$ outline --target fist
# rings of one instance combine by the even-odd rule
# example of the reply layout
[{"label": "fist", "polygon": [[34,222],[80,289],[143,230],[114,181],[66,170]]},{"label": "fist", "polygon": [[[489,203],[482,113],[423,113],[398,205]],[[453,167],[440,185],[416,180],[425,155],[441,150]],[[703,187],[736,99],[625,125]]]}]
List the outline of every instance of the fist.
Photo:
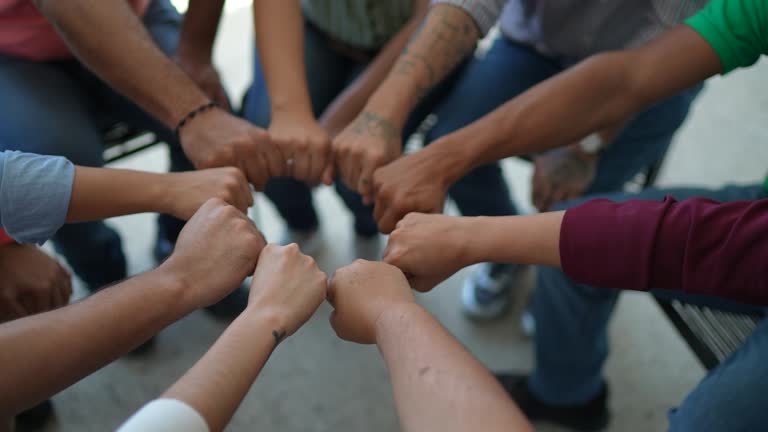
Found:
[{"label": "fist", "polygon": [[399,157],[402,149],[401,138],[402,132],[386,119],[372,112],[363,111],[354,121],[337,136],[333,143],[334,158],[341,177],[344,182],[349,188],[358,192],[363,196],[364,203],[368,204],[372,202],[373,196],[373,174],[376,169],[389,163]]},{"label": "fist", "polygon": [[444,173],[439,170],[435,170],[435,161],[431,159],[429,153],[422,151],[403,157],[377,170],[374,174],[374,191],[375,201],[374,216],[381,231],[389,234],[406,214],[413,212],[434,213],[441,213],[449,184],[443,178]]},{"label": "fist", "polygon": [[330,318],[331,325],[338,336],[343,339],[362,344],[371,344],[376,342],[376,323],[384,311],[396,306],[416,302],[404,274],[395,267],[384,263],[358,260],[352,264],[336,271],[330,281],[328,300],[335,309]]},{"label": "fist", "polygon": [[285,337],[293,334],[309,319],[326,297],[327,277],[318,267],[314,259],[301,253],[296,243],[287,246],[267,245],[262,251],[254,274],[250,292],[249,303],[246,313],[266,314],[272,318],[275,323],[274,333],[278,343]]},{"label": "fist", "polygon": [[164,198],[163,212],[188,221],[209,198],[217,198],[235,207],[245,213],[249,207],[253,205],[253,198],[251,188],[242,172],[237,168],[227,167],[180,173],[164,174],[167,185]]},{"label": "fist", "polygon": [[398,223],[396,228],[390,235],[388,244],[383,254],[384,261],[398,268],[408,276],[413,289],[423,292],[428,291],[460,269],[473,263],[466,248],[471,239],[466,239],[470,228],[465,224],[472,219],[441,215],[432,215],[411,213]]},{"label": "fist", "polygon": [[285,161],[279,149],[271,143],[268,132],[215,107],[200,114],[180,130],[181,143],[185,153],[197,169],[231,166],[239,168],[258,191],[262,190],[270,177],[285,175]]},{"label": "fist", "polygon": [[196,308],[208,306],[214,304],[236,289],[248,275],[252,273],[265,242],[263,237],[252,221],[245,216],[241,211],[219,199],[207,200],[187,223],[181,232],[175,246],[174,252],[160,268],[184,283],[188,300]]},{"label": "fist", "polygon": [[33,245],[8,244],[0,247],[0,305],[0,322],[8,321],[30,315],[45,312],[68,304],[72,292],[71,283],[71,275],[55,260]]},{"label": "fist", "polygon": [[332,171],[329,167],[331,163],[331,142],[328,135],[310,115],[305,117],[275,113],[269,130],[272,143],[280,149],[286,162],[286,175],[313,185],[322,181],[327,184],[332,184]]}]

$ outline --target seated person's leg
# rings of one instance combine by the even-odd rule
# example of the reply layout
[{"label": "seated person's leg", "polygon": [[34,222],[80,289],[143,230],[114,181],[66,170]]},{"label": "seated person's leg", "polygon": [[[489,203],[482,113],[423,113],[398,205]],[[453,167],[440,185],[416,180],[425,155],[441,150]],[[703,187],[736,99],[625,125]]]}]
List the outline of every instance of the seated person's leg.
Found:
[{"label": "seated person's leg", "polygon": [[[470,124],[539,82],[559,72],[559,67],[552,61],[529,49],[513,43],[502,36],[497,39],[484,58],[471,61],[453,90],[435,109],[438,119],[437,124],[427,136],[427,144]],[[449,194],[464,216],[499,216],[516,214],[517,210],[512,201],[509,189],[498,162],[475,169],[449,188]],[[512,278],[520,267],[500,264],[484,265],[466,280],[462,292],[463,311],[470,317],[478,319],[491,319],[500,316],[510,303],[509,289]]]},{"label": "seated person's leg", "polygon": [[682,124],[688,113],[691,104],[703,86],[697,86],[656,104],[647,110],[639,114],[624,127],[617,137],[602,153],[599,158],[595,180],[585,193],[589,194],[615,192],[621,191],[625,183],[630,180],[640,171],[664,157],[675,133]]},{"label": "seated person's leg", "polygon": [[[69,72],[78,66],[73,62],[49,63],[38,63],[0,55],[0,115],[0,149],[65,156],[78,165],[100,166],[102,162],[102,138],[92,116],[93,108],[88,100],[84,98],[82,88]],[[70,225],[62,228],[54,238],[55,247],[67,260],[76,273],[90,288],[95,289],[126,277],[126,264],[118,234],[101,222]]]},{"label": "seated person's leg", "polygon": [[763,393],[768,384],[768,369],[764,360],[768,354],[768,320],[763,320],[744,345],[716,368],[711,371],[684,400],[678,408],[669,411],[670,431],[754,431],[764,428],[766,403]]},{"label": "seated person's leg", "polygon": [[[536,290],[533,303],[533,312],[536,323],[535,343],[536,351],[535,369],[528,380],[508,379],[504,385],[531,418],[544,418],[567,425],[582,424],[601,417],[606,420],[603,365],[608,353],[607,327],[619,290],[599,289],[575,283],[558,269],[539,266]],[[748,186],[731,186],[716,190],[692,188],[648,189],[636,194],[618,193],[594,195],[560,204],[555,210],[561,210],[595,198],[604,198],[620,202],[632,199],[660,200],[668,194],[680,200],[695,197],[707,197],[721,201],[760,199],[767,195],[760,185]]]}]

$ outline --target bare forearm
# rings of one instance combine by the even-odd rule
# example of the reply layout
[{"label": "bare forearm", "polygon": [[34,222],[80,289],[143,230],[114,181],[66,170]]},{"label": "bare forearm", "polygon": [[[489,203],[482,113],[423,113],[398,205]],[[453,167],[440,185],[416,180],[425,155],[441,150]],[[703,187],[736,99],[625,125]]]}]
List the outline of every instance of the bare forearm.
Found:
[{"label": "bare forearm", "polygon": [[0,326],[0,367],[4,372],[0,384],[0,418],[17,413],[51,396],[133,349],[163,328],[192,310],[182,297],[183,288],[177,279],[158,269],[106,289],[81,302],[53,311],[9,322]]},{"label": "bare forearm", "polygon": [[260,60],[268,87],[273,115],[283,111],[290,111],[313,115],[307,88],[304,61],[303,21],[299,0],[289,0],[277,2],[266,0],[256,0],[253,5],[255,29]]},{"label": "bare forearm", "polygon": [[[195,84],[164,54],[158,49],[135,13],[124,0],[80,0],[63,2],[36,0],[41,11],[56,27],[75,55],[105,81],[171,128],[187,113],[208,100]],[[102,29],[110,29],[109,37],[104,37]]]},{"label": "bare forearm", "polygon": [[492,375],[445,330],[431,315],[416,304],[407,304],[392,310],[385,311],[377,322],[377,342],[390,372],[398,412],[403,431],[439,430],[444,431],[531,431],[531,426]]},{"label": "bare forearm", "polygon": [[166,212],[166,204],[174,197],[168,196],[169,185],[172,181],[172,175],[126,170],[93,168],[77,166],[66,221],[70,223],[101,219],[130,214],[146,212]]},{"label": "bare forearm", "polygon": [[[679,26],[649,44],[636,49],[599,54],[550,79],[539,84],[468,126],[432,144],[425,150],[453,160],[454,169],[449,175],[452,181],[456,181],[473,168],[511,156],[530,154],[570,144],[597,130],[614,127],[653,103],[690,87],[717,73],[721,66],[716,53],[699,35],[686,26]],[[687,56],[680,56],[679,52],[686,52]]]},{"label": "bare forearm", "polygon": [[376,92],[372,95],[365,108],[388,118],[398,127],[402,128],[411,111],[426,92],[450,73],[465,57],[473,52],[480,35],[479,31],[470,15],[463,10],[453,6],[440,4],[431,8],[422,27],[399,57],[385,80]]},{"label": "bare forearm", "polygon": [[203,358],[166,392],[162,397],[180,400],[196,409],[204,418],[212,431],[223,430],[228,423],[260,372],[276,345],[276,340],[272,333],[275,328],[266,316],[246,311],[232,323]]},{"label": "bare forearm", "polygon": [[560,267],[559,243],[560,235],[560,229],[565,211],[559,211],[522,216],[486,217],[464,217],[456,219],[457,229],[461,229],[465,240],[460,252],[466,265],[484,262],[506,262]]},{"label": "bare forearm", "polygon": [[212,57],[212,53],[218,27],[225,0],[192,0],[189,4],[189,8],[185,14],[180,36],[179,44],[176,55],[181,58],[192,58],[197,60],[210,62]]},{"label": "bare forearm", "polygon": [[320,120],[331,136],[335,136],[345,127],[353,121],[355,117],[360,113],[370,97],[387,76],[403,50],[422,22],[428,9],[428,1],[421,1],[415,8],[413,17],[408,22],[383,48],[360,76],[341,93],[324,112]]}]

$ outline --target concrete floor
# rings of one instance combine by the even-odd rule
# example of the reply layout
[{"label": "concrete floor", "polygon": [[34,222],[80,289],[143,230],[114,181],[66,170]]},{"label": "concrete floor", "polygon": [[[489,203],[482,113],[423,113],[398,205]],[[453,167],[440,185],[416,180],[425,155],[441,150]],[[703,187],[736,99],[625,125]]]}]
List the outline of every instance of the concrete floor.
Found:
[{"label": "concrete floor", "polygon": [[[385,368],[375,348],[344,343],[335,337],[327,322],[330,309],[324,305],[299,333],[280,346],[227,429],[233,431],[393,431],[398,427]],[[614,415],[609,431],[645,431],[666,429],[666,411],[675,406],[704,375],[703,369],[663,315],[645,294],[626,293],[622,298],[610,328],[612,352],[607,365],[607,375],[613,390],[610,404]],[[756,68],[711,81],[676,140],[660,182],[667,185],[693,184],[717,186],[727,181],[756,182],[765,174],[768,157],[768,135],[764,127],[768,98],[763,90],[768,65],[764,62]],[[198,311],[160,333],[156,351],[141,358],[121,359],[54,397],[59,420],[45,431],[102,431],[114,428],[145,402],[157,396],[199,358],[226,326]],[[459,312],[458,292],[466,269],[420,300],[490,369],[528,371],[532,363],[531,343],[518,327],[520,306],[501,322],[481,326],[465,320]],[[240,95],[249,78],[252,34],[249,9],[242,7],[228,11],[218,43],[217,59],[233,95]],[[316,258],[323,269],[329,272],[352,261],[350,217],[332,190],[320,187],[315,196],[321,214],[326,247]],[[150,248],[155,235],[152,215],[138,215],[111,220],[123,235],[132,274],[152,268]],[[503,164],[516,198],[523,209],[531,209],[527,193],[530,167],[512,159]],[[153,149],[118,165],[122,167],[160,171],[168,164],[164,149]],[[257,220],[269,239],[275,240],[283,228],[272,207],[260,195]],[[530,274],[520,283],[521,294],[530,290],[533,280]],[[539,425],[538,431],[557,431],[554,427]]]}]

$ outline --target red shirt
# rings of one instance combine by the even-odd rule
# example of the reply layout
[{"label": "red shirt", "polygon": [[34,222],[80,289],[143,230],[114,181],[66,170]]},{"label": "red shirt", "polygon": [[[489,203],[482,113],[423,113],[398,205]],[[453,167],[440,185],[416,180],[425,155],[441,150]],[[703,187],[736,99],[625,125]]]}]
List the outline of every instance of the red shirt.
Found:
[{"label": "red shirt", "polygon": [[[4,54],[36,61],[43,61],[69,59],[73,57],[66,45],[54,28],[38,10],[31,0],[0,0],[0,54]],[[141,17],[149,4],[149,0],[127,0]]]},{"label": "red shirt", "polygon": [[691,294],[718,296],[749,304],[768,305],[768,199],[722,203],[702,198],[695,198],[679,202],[668,196],[663,202],[633,200],[621,204],[606,200],[593,200],[568,210],[562,222],[560,244],[561,261],[564,272],[578,282],[606,288],[621,288],[646,291],[653,288],[681,290]]}]

